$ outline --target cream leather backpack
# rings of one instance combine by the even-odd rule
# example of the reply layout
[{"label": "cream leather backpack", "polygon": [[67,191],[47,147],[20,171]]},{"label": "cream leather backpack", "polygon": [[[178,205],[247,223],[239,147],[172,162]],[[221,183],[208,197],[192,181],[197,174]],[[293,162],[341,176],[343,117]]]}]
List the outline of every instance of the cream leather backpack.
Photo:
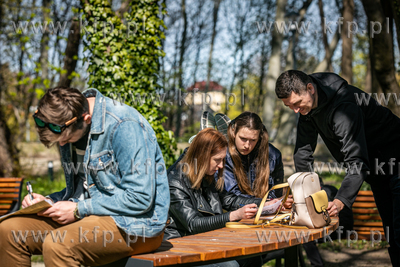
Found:
[{"label": "cream leather backpack", "polygon": [[327,193],[321,189],[318,174],[311,172],[300,172],[292,175],[288,178],[288,183],[291,189],[294,201],[292,209],[291,225],[297,225],[306,226],[309,228],[318,228],[329,225],[331,220],[327,211],[328,203]]}]

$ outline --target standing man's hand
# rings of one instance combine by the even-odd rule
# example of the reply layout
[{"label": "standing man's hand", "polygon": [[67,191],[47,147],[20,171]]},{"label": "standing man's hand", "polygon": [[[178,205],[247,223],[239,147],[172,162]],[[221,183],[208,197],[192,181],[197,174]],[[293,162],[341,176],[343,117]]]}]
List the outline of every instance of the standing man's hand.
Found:
[{"label": "standing man's hand", "polygon": [[335,199],[331,202],[329,202],[327,210],[329,213],[329,217],[338,216],[340,211],[344,208],[344,203],[337,199]]},{"label": "standing man's hand", "polygon": [[53,219],[55,221],[60,224],[68,224],[73,222],[77,220],[76,219],[74,215],[74,211],[77,205],[77,203],[69,201],[58,201],[51,207],[44,211],[38,213],[39,216],[49,217]]},{"label": "standing man's hand", "polygon": [[289,195],[286,201],[283,205],[285,211],[287,208],[287,210],[291,209],[294,202],[293,195]]}]

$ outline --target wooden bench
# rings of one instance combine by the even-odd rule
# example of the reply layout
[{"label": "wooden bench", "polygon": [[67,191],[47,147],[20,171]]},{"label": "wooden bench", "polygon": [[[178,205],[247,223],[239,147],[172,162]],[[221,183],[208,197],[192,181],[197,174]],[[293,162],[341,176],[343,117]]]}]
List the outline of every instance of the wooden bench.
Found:
[{"label": "wooden bench", "polygon": [[[385,240],[385,236],[381,217],[379,215],[374,198],[372,191],[359,191],[358,195],[353,205],[354,230],[358,233],[358,240],[371,240],[371,233],[374,233],[373,230],[381,233],[382,240]],[[375,231],[375,235],[374,238],[377,239],[378,235]]]},{"label": "wooden bench", "polygon": [[0,216],[16,211],[20,208],[20,199],[22,189],[23,179],[24,178],[0,178]]}]

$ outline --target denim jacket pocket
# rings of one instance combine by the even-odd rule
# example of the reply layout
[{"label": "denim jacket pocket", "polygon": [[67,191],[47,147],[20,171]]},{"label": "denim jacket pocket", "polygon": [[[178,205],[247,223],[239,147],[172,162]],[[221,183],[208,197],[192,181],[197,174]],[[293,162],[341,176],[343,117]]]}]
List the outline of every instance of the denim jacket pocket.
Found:
[{"label": "denim jacket pocket", "polygon": [[98,154],[94,156],[96,157],[90,158],[88,166],[88,172],[92,179],[99,189],[106,192],[113,191],[117,185],[121,182],[120,176],[118,170],[118,164],[114,161],[113,152],[107,152],[103,154],[101,152],[99,157]]}]

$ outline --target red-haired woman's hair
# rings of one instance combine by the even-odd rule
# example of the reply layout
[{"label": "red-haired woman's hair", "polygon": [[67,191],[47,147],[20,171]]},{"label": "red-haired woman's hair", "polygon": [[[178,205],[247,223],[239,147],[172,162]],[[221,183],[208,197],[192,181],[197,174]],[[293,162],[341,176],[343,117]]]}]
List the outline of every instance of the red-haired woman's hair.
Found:
[{"label": "red-haired woman's hair", "polygon": [[[199,189],[203,178],[212,181],[215,177],[205,174],[209,171],[210,158],[224,149],[227,150],[228,143],[224,135],[215,129],[207,128],[198,133],[189,147],[181,162],[183,164],[182,169],[187,175],[191,183],[192,188]],[[223,169],[218,170],[218,180],[215,187],[219,190],[222,190],[224,186]],[[225,166],[225,157],[223,160],[223,166]]]}]

